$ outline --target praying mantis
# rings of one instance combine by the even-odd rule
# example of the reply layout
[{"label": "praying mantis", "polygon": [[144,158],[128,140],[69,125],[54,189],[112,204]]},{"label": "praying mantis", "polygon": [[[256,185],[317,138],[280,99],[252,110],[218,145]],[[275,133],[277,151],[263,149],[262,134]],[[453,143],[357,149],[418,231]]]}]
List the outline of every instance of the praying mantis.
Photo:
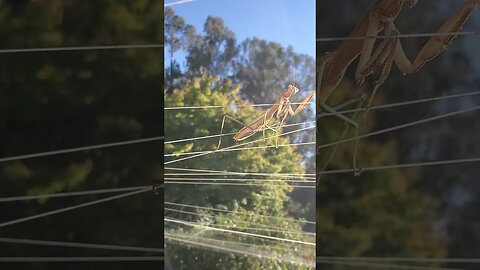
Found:
[{"label": "praying mantis", "polygon": [[[304,110],[312,100],[316,93],[315,91],[311,92],[298,106],[294,111],[289,99],[300,91],[295,85],[289,85],[288,87],[268,110],[259,117],[247,125],[246,125],[235,134],[233,138],[236,142],[242,141],[250,137],[259,131],[263,131],[263,136],[265,139],[265,130],[271,130],[275,133],[276,141],[276,145],[278,148],[278,136],[280,135],[281,129],[288,115],[295,116]],[[219,142],[217,146],[217,150],[219,149],[223,132],[223,129],[226,118],[228,118],[243,125],[243,123],[230,116],[225,115],[222,120],[220,136]],[[275,126],[269,124],[273,121],[275,121]]]},{"label": "praying mantis", "polygon": [[[416,73],[428,62],[432,60],[447,48],[456,36],[454,33],[460,32],[473,11],[479,6],[480,0],[467,0],[453,13],[437,31],[438,35],[430,38],[417,55],[412,63],[405,54],[399,38],[400,33],[395,26],[394,22],[405,5],[412,9],[420,0],[376,0],[369,10],[350,35],[351,39],[344,40],[334,51],[324,54],[319,60],[317,83],[318,107],[317,112],[326,111],[345,121],[348,125],[342,135],[342,140],[352,125],[355,129],[355,136],[358,137],[358,123],[354,121],[355,115],[349,118],[326,104],[328,100],[344,76],[347,69],[355,59],[359,58],[358,64],[355,75],[355,80],[358,85],[362,85],[367,77],[375,73],[379,74],[366,106],[366,113],[371,106],[375,94],[387,78],[394,63],[403,75]],[[357,141],[354,141],[353,170],[356,176],[362,172],[356,163]],[[374,46],[377,40],[377,36],[382,30],[386,36],[374,50]],[[324,171],[332,160],[336,150],[336,145],[321,171]],[[361,107],[366,100],[362,99],[357,106]]]}]

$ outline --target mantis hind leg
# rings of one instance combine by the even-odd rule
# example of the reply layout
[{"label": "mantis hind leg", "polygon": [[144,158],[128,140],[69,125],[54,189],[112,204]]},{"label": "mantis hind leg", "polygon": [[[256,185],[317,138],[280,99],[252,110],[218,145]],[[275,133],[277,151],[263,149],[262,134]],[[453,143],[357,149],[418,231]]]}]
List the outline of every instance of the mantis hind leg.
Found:
[{"label": "mantis hind leg", "polygon": [[[277,125],[267,125],[263,128],[266,129],[268,129],[274,132],[274,136],[269,136],[271,137],[264,136],[264,140],[266,141],[264,147],[264,151],[265,151],[267,147],[270,143],[271,139],[275,137],[277,140],[279,135],[279,130]],[[278,143],[276,140],[276,145],[277,147]]]},{"label": "mantis hind leg", "polygon": [[279,137],[281,134],[281,129],[282,129],[285,118],[283,118],[281,122],[277,128],[277,130],[275,140],[275,147],[278,148],[279,144]]},{"label": "mantis hind leg", "polygon": [[364,123],[365,123],[367,116],[372,106],[373,100],[379,88],[383,85],[387,78],[390,72],[392,67],[399,42],[398,36],[400,33],[395,27],[392,23],[385,25],[385,29],[389,38],[383,40],[375,52],[370,60],[365,66],[361,72],[362,76],[367,76],[371,74],[375,73],[375,69],[380,69],[380,73],[378,78],[374,84],[374,88],[370,97],[367,104],[367,109],[364,114]]},{"label": "mantis hind leg", "polygon": [[[350,121],[345,121],[346,125],[339,140],[344,139],[347,134],[352,126],[355,128],[355,135],[353,155],[353,168],[355,176],[357,176],[361,173],[361,169],[357,168],[357,158],[358,144],[359,126],[357,122],[353,120],[359,111],[355,111],[351,118],[346,118]],[[354,103],[358,103],[356,109],[362,108],[367,96],[366,94],[361,94],[361,95],[336,106],[331,109],[337,110],[345,107],[350,105]],[[317,178],[317,185],[320,180],[323,173],[327,168],[332,161],[338,149],[339,145],[337,143],[333,148],[326,162],[323,166]]]},{"label": "mantis hind leg", "polygon": [[[271,129],[271,128],[267,126],[267,115],[266,112],[263,116],[263,125],[262,129],[264,142],[266,141],[266,128]],[[266,147],[266,143],[264,149],[265,152]]]},{"label": "mantis hind leg", "polygon": [[222,120],[221,128],[219,136],[219,140],[216,148],[215,151],[219,149],[221,144],[223,133],[223,132],[225,121],[228,117],[228,119],[240,124],[243,126],[246,125],[237,119],[228,115],[224,115],[223,119]]},{"label": "mantis hind leg", "polygon": [[285,113],[285,115],[280,122],[277,127],[275,131],[275,148],[278,148],[279,144],[279,138],[281,134],[281,130],[282,128],[287,115]]}]

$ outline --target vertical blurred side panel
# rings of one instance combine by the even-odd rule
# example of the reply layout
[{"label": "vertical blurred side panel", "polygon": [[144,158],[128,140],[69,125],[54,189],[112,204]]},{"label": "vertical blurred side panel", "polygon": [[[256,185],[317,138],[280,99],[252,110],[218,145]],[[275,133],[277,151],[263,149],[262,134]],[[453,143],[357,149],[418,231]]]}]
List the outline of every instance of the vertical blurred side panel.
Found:
[{"label": "vertical blurred side panel", "polygon": [[[165,214],[164,213],[164,182],[162,178],[162,182],[158,184],[160,185],[157,189],[157,193],[161,198],[161,211],[160,209],[161,214],[159,218],[164,219]],[[162,89],[160,89],[164,94],[165,67],[164,64],[164,56],[165,50],[163,45],[161,48],[161,53],[162,57],[161,62],[161,85]],[[165,28],[164,30],[165,24],[165,11],[166,10],[162,9],[162,17],[160,18],[162,22],[161,33],[161,44],[165,45]],[[164,120],[164,113],[163,115],[165,104],[163,94],[162,96],[161,102],[162,110],[162,114],[160,118],[160,124],[163,132],[162,135],[166,134],[165,133]],[[168,270],[172,270],[172,269],[165,255],[164,256],[165,260],[162,263],[162,269]],[[162,232],[161,236],[162,240],[162,247],[165,247],[164,231],[164,227],[158,229]],[[164,155],[165,151],[163,146],[161,156],[162,163],[164,163]],[[161,1],[165,8],[165,1],[161,0]],[[164,175],[164,169],[162,173]]]}]

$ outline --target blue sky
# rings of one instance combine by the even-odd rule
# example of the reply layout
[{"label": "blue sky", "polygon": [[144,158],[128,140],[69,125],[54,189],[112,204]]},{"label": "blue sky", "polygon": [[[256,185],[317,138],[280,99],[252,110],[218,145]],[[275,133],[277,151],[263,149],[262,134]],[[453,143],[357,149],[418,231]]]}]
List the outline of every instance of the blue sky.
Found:
[{"label": "blue sky", "polygon": [[[249,37],[258,37],[270,41],[278,42],[284,46],[292,45],[296,52],[306,54],[315,57],[315,0],[195,0],[195,1],[177,5],[172,7],[178,15],[182,16],[188,24],[192,24],[196,27],[198,32],[202,32],[204,23],[207,17],[211,15],[224,18],[225,25],[235,33],[239,43]],[[175,2],[178,0],[165,0],[165,3]]]}]

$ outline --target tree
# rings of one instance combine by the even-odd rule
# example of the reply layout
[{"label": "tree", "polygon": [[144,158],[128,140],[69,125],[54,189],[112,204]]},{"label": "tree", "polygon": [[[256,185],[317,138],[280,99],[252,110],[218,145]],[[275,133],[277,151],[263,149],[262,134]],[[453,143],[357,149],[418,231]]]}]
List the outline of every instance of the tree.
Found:
[{"label": "tree", "polygon": [[189,72],[193,75],[199,75],[200,70],[203,69],[208,73],[221,78],[225,79],[231,76],[233,72],[233,68],[234,58],[237,56],[238,52],[235,35],[232,31],[225,26],[222,18],[209,16],[205,22],[203,32],[204,30],[205,36],[198,35],[194,36],[194,33],[191,29],[187,38],[195,42],[189,42],[190,46],[188,47],[187,64]]},{"label": "tree", "polygon": [[[198,211],[196,215],[167,212],[166,217],[174,217],[209,226],[292,239],[312,240],[302,236],[302,223],[287,220],[290,216],[284,208],[293,187],[282,181],[256,186],[188,185],[168,184],[168,180],[165,189],[165,201],[170,202],[180,202],[184,204],[233,210],[245,214],[219,213],[212,211]],[[219,109],[209,110],[184,110],[172,112],[167,111],[165,115],[166,141],[177,139],[178,133],[188,137],[205,136],[218,133],[223,115],[234,113],[229,106],[234,104],[247,105],[237,94],[241,86],[202,73],[199,77],[190,79],[183,88],[177,89],[170,95],[165,96],[166,106],[181,106],[185,105],[198,106],[214,104],[228,106],[223,110]],[[182,161],[182,165],[191,168],[207,168],[216,170],[251,172],[292,173],[303,173],[300,156],[293,147],[282,147],[280,148],[269,148],[265,151],[256,149],[234,152],[220,152],[199,158]],[[236,254],[214,252],[186,244],[169,240],[166,253],[178,269],[189,269],[193,264],[202,269],[279,269],[288,269],[292,264],[280,261],[260,260]],[[256,245],[256,251],[270,252],[268,254],[296,255],[311,263],[314,259],[313,249],[309,250],[300,244],[286,245],[256,240],[249,237],[210,231],[202,232],[198,229],[167,223],[167,236],[180,237],[201,242],[206,238],[240,242],[245,244]],[[218,140],[201,140],[185,144],[165,144],[165,152],[178,154],[188,151],[202,151],[215,149]],[[250,106],[243,107],[234,114],[239,120],[247,122],[252,120],[259,112]],[[229,133],[239,128],[227,122],[224,132]],[[266,227],[281,228],[278,232],[264,232]],[[225,137],[223,146],[227,146],[233,142]],[[278,219],[266,218],[257,214],[277,217]],[[279,143],[286,143],[287,139],[281,138]],[[251,180],[244,183],[263,183]],[[243,230],[242,227],[255,228],[252,230]],[[299,248],[301,252],[294,252],[294,248]]]},{"label": "tree", "polygon": [[[286,88],[290,84],[296,84],[302,90],[294,99],[299,102],[306,96],[314,90],[315,80],[315,65],[312,57],[295,53],[292,47],[284,48],[278,43],[265,41],[258,38],[248,39],[237,45],[234,33],[226,26],[221,18],[209,16],[204,25],[203,34],[197,34],[196,28],[190,25],[185,26],[183,33],[178,38],[184,46],[186,54],[187,70],[182,78],[180,76],[181,72],[178,67],[170,71],[175,75],[167,75],[174,78],[179,82],[175,86],[181,87],[187,78],[198,76],[202,70],[210,75],[218,76],[222,79],[230,79],[243,86],[240,92],[242,97],[254,103],[273,103]],[[313,111],[307,110],[294,118],[296,123],[313,120]],[[312,133],[294,134],[294,141],[299,142],[312,141],[314,137]],[[314,170],[313,158],[306,162],[312,174]],[[311,152],[308,156],[314,156]],[[166,88],[171,90],[172,86]],[[291,130],[286,127],[286,131]]]},{"label": "tree", "polygon": [[[162,114],[163,110],[161,82],[163,50],[147,49],[72,51],[4,54],[0,56],[0,152],[3,157],[163,135]],[[143,0],[135,1],[0,1],[0,44],[2,48],[23,48],[131,44],[157,44],[163,41],[162,28],[163,4],[159,1]],[[147,144],[89,151],[0,163],[0,189],[3,197],[148,185],[163,180],[162,143]],[[163,246],[162,230],[163,222],[160,217],[162,199],[148,193],[112,202],[2,228],[3,232],[10,237],[60,241],[159,247]],[[2,222],[83,203],[109,196],[97,195],[1,203]],[[2,244],[0,256],[119,256],[115,251],[50,247]],[[55,263],[20,263],[16,264],[1,264],[5,268],[64,269],[66,265]],[[99,263],[69,264],[68,269],[82,269],[95,266]],[[131,268],[131,264],[115,263],[111,267],[118,269]],[[137,263],[140,268],[149,263]]]},{"label": "tree", "polygon": [[[273,103],[286,88],[290,84],[295,84],[302,90],[292,98],[291,102],[299,102],[314,89],[315,81],[315,65],[312,57],[295,53],[292,47],[286,48],[277,43],[265,41],[258,38],[248,39],[237,46],[234,33],[226,26],[221,18],[209,16],[205,22],[203,34],[197,34],[195,27],[188,25],[181,37],[186,51],[187,70],[182,77],[171,76],[176,78],[176,86],[181,88],[189,77],[199,76],[201,70],[211,75],[230,79],[243,86],[238,93],[245,99],[255,103]],[[292,199],[289,203],[289,208],[299,216],[307,216],[313,220],[315,213],[314,204],[310,202],[314,195],[312,190],[299,189],[292,192]],[[313,101],[311,106],[297,116],[287,119],[286,124],[290,124],[306,122],[313,122]],[[315,163],[314,152],[306,147],[297,150],[302,153],[308,173],[315,173]],[[315,135],[312,131],[290,135],[292,142],[314,142]],[[283,128],[284,132],[291,131],[297,127]]]},{"label": "tree", "polygon": [[[470,211],[471,207],[475,205],[480,191],[477,179],[478,167],[473,164],[438,166],[419,168],[415,178],[419,180],[408,184],[408,188],[436,199],[432,220],[435,235],[439,238],[447,238],[448,257],[457,257],[475,253],[473,246],[479,246],[480,238],[473,233],[470,224],[475,224],[480,218],[478,211]],[[404,101],[449,95],[474,91],[479,83],[477,44],[474,39],[465,36],[457,38],[449,45],[449,49],[427,64],[416,74],[404,76],[394,67],[384,85],[379,91],[375,101],[378,105]],[[466,157],[475,157],[479,154],[477,129],[471,123],[478,123],[478,115],[472,113],[434,122],[413,128],[404,129],[368,140],[378,142],[395,141],[397,145],[391,152],[397,157],[396,163],[412,163],[436,160],[462,159]],[[335,1],[323,1],[321,8],[317,6],[317,37],[348,36],[372,4],[371,0],[346,0],[341,2]],[[375,129],[380,129],[472,106],[475,98],[468,97],[461,99],[451,99],[438,102],[432,102],[388,110],[372,111],[367,122],[375,124]],[[395,24],[401,33],[434,33],[461,3],[447,1],[439,2],[420,1],[414,8],[404,7]],[[419,38],[409,38],[400,40],[409,58],[413,59],[425,43],[427,39]],[[318,58],[325,52],[333,50],[340,42],[317,42]],[[478,21],[474,17],[479,14],[477,9],[465,26],[464,31],[478,28]],[[344,83],[349,84],[352,80],[355,63],[348,71]],[[447,267],[464,267],[464,265],[451,263]],[[365,90],[373,89],[370,81],[366,86]]]},{"label": "tree", "polygon": [[167,7],[165,10],[165,19],[164,17],[165,25],[165,45],[169,47],[170,57],[170,66],[169,85],[169,89],[173,89],[173,81],[175,78],[174,74],[177,74],[174,71],[175,68],[174,63],[174,54],[184,46],[184,39],[182,34],[184,33],[186,25],[184,19],[180,16],[176,15],[173,9]]},{"label": "tree", "polygon": [[[392,170],[365,172],[356,177],[351,173],[344,174],[334,173],[337,169],[352,168],[353,143],[340,145],[333,161],[327,168],[332,174],[323,175],[316,190],[317,242],[317,256],[385,257],[444,257],[446,253],[445,240],[433,231],[434,209],[438,206],[435,198],[415,188],[418,183],[418,171]],[[360,167],[378,164],[395,164],[399,161],[395,155],[397,146],[394,139],[378,142],[374,139],[360,141],[357,155]],[[346,125],[334,117],[330,118],[319,118],[319,123],[329,129],[317,129],[317,143],[319,147],[326,143],[339,140]],[[337,89],[331,102],[338,105],[343,100],[348,100],[355,88],[354,84],[344,80]],[[320,171],[333,150],[320,148],[317,154],[317,165]],[[361,130],[367,133],[375,124],[370,119]],[[326,269],[338,269],[333,266],[325,266]],[[357,121],[361,121],[361,117],[356,117]],[[351,131],[346,135],[353,136]]]},{"label": "tree", "polygon": [[[300,90],[298,94],[292,97],[292,102],[300,102],[315,89],[315,68],[314,59],[310,56],[295,53],[292,47],[284,48],[279,43],[271,42],[257,38],[244,40],[240,45],[240,52],[235,63],[235,70],[233,78],[234,82],[242,84],[242,88],[240,93],[244,99],[256,104],[271,103],[275,102],[278,98],[289,85],[296,84]],[[312,110],[307,109],[303,113],[292,118],[287,119],[287,123],[300,123],[308,121],[313,121],[314,115]],[[314,140],[314,133],[303,133],[294,135],[294,141],[299,142],[306,142]],[[310,167],[309,173],[314,173],[314,160],[306,160]],[[313,156],[313,153],[303,152],[304,156]],[[285,127],[285,131],[292,130]]]}]

